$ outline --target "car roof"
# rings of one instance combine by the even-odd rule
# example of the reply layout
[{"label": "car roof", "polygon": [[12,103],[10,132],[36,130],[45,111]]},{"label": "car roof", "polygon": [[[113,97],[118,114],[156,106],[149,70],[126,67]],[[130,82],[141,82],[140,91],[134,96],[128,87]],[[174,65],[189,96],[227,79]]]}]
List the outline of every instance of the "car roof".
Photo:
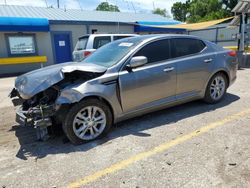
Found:
[{"label": "car roof", "polygon": [[191,35],[183,34],[149,34],[145,35],[131,34],[88,34],[80,37],[79,38],[79,39],[86,38],[84,37],[95,36],[93,37],[98,36],[132,36],[141,38],[143,40],[147,40],[161,38],[171,38],[180,37],[191,38],[203,40],[199,38],[199,37]]},{"label": "car roof", "polygon": [[[196,39],[204,41],[204,40],[196,36],[184,34],[152,34],[144,35],[128,34],[91,34],[92,37],[92,35],[97,36],[106,36],[119,35],[123,36],[124,35],[128,36],[127,35],[131,36],[131,38],[136,38],[142,42],[145,41],[143,42],[148,42],[152,40],[164,38],[165,39],[170,38],[168,39],[173,38],[185,38]],[[91,35],[86,35],[81,37],[78,39],[82,39],[82,38],[90,36]]]},{"label": "car roof", "polygon": [[181,34],[150,34],[148,35],[141,35],[136,37],[138,37],[145,38],[143,39],[148,39],[153,38],[151,39],[160,38],[173,38],[177,37],[190,38],[200,39],[199,37],[191,35]]},{"label": "car roof", "polygon": [[120,39],[119,42],[128,42],[141,41],[138,43],[145,43],[159,39],[163,39],[180,38],[184,38],[197,39],[205,42],[204,40],[198,37],[190,35],[180,34],[152,34],[148,35],[142,35],[130,37],[128,38]]}]

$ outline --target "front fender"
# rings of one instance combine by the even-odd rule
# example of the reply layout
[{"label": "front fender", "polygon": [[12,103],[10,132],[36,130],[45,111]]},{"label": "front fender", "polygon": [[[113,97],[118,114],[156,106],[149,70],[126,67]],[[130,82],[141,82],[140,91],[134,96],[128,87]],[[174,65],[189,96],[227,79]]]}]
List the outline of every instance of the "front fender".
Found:
[{"label": "front fender", "polygon": [[108,84],[110,85],[102,84],[92,84],[88,82],[79,85],[66,87],[66,88],[62,90],[59,96],[56,101],[56,104],[60,105],[65,104],[71,104],[76,103],[82,100],[87,97],[99,97],[103,99],[108,102],[111,107],[115,117],[114,118],[121,113],[122,113],[122,109],[118,99],[117,91],[117,87],[116,83]]}]

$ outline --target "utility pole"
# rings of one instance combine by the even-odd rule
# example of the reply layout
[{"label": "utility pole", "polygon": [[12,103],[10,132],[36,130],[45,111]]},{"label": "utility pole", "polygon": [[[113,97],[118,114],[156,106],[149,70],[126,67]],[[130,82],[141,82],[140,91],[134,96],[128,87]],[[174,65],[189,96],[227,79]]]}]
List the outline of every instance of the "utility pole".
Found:
[{"label": "utility pole", "polygon": [[47,0],[44,0],[46,5],[46,8],[48,8],[48,5]]},{"label": "utility pole", "polygon": [[77,0],[78,4],[80,9],[83,10],[81,4],[79,0]]},{"label": "utility pole", "polygon": [[60,4],[59,0],[57,0],[57,8],[60,8]]},{"label": "utility pole", "polygon": [[130,1],[131,4],[133,8],[135,13],[136,13],[136,10],[134,5],[132,1]]}]

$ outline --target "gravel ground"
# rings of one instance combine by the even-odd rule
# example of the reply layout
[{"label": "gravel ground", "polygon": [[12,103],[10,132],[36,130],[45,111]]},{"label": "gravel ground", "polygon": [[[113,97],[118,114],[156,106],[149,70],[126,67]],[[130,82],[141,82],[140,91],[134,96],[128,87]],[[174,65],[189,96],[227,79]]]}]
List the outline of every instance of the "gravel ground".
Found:
[{"label": "gravel ground", "polygon": [[146,115],[117,124],[109,135],[101,140],[94,141],[77,147],[63,141],[64,135],[56,136],[45,142],[36,141],[34,128],[17,126],[15,122],[15,110],[7,96],[13,85],[14,78],[0,78],[0,187],[67,187],[73,183],[78,183],[83,187],[189,187],[250,187],[250,113],[232,121],[224,123],[206,133],[194,137],[174,146],[148,157],[144,157],[140,160],[124,167],[119,170],[113,170],[110,174],[102,176],[87,184],[82,184],[81,180],[87,176],[95,177],[94,173],[115,164],[146,151],[150,151],[155,147],[183,136],[208,125],[214,122],[218,122],[242,111],[250,108],[250,69],[238,70],[238,78],[235,84],[229,88],[227,96],[221,103],[214,105],[207,105],[200,101],[193,102]]}]

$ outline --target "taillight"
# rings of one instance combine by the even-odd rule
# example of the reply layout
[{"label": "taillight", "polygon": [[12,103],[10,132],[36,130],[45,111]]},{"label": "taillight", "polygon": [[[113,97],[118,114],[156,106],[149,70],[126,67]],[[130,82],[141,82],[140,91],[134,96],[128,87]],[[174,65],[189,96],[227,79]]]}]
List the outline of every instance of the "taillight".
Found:
[{"label": "taillight", "polygon": [[236,51],[232,51],[234,50],[230,51],[229,50],[228,55],[232,57],[236,57],[237,55]]},{"label": "taillight", "polygon": [[84,57],[86,57],[90,55],[92,53],[89,51],[84,51],[83,54],[84,52]]}]

